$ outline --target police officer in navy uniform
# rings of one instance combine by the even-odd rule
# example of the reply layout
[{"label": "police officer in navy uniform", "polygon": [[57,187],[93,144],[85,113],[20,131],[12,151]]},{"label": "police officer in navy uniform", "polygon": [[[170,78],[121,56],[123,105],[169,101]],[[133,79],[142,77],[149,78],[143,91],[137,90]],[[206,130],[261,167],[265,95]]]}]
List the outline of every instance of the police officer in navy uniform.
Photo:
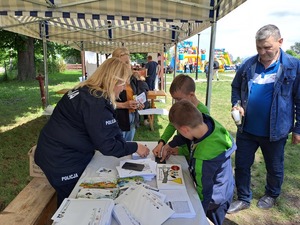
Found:
[{"label": "police officer in navy uniform", "polygon": [[80,83],[62,97],[55,108],[49,120],[42,130],[39,137],[35,154],[35,163],[40,166],[51,184],[55,189],[57,193],[57,202],[59,206],[65,198],[69,196],[81,175],[91,160],[96,150],[100,151],[104,155],[119,157],[125,156],[136,152],[142,157],[146,157],[149,153],[149,149],[144,145],[133,142],[126,142],[123,138],[117,122],[115,113],[116,99],[124,88],[130,76],[131,72],[127,65],[117,58],[110,58],[105,61],[87,80]]}]

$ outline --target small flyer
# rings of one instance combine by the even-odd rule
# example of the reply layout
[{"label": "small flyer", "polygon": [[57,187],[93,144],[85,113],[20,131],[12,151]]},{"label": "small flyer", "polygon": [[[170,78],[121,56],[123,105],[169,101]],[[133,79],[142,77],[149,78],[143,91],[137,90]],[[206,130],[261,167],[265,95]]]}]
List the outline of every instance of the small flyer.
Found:
[{"label": "small flyer", "polygon": [[183,176],[182,169],[180,164],[157,164],[157,175],[156,177],[157,181],[157,185],[158,189],[180,189],[185,188],[185,185]]},{"label": "small flyer", "polygon": [[145,92],[142,92],[141,94],[136,97],[136,101],[137,101],[144,104],[147,100],[146,97]]}]

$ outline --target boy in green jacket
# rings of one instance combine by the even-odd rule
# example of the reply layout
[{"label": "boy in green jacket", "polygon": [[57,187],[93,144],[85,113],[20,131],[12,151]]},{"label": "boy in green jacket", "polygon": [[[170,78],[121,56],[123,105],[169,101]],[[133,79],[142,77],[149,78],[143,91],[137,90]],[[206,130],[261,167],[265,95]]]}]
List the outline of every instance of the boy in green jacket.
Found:
[{"label": "boy in green jacket", "polygon": [[189,148],[190,157],[188,161],[190,174],[193,179],[198,194],[207,217],[216,225],[222,225],[226,214],[232,200],[234,189],[234,180],[231,162],[231,155],[236,149],[236,145],[233,139],[227,130],[217,121],[211,117],[202,113],[190,102],[186,100],[182,100],[172,105],[169,114],[169,120],[179,132],[179,135],[174,136],[172,141],[165,145],[162,154],[162,161],[169,156],[172,148],[186,144]]},{"label": "boy in green jacket", "polygon": [[[181,75],[176,76],[172,82],[169,91],[172,97],[175,101],[176,102],[184,99],[189,101],[194,105],[195,105],[198,110],[203,113],[209,115],[209,112],[206,106],[198,100],[196,94],[195,95],[196,86],[194,81],[190,76],[183,74],[179,74]],[[176,131],[175,127],[170,123],[169,123],[165,129],[159,141],[158,140],[158,144],[153,150],[153,152],[155,156],[159,156],[163,146],[166,144]],[[173,149],[172,154],[176,154],[183,155],[188,159],[189,157],[189,153],[188,149],[186,145],[182,145],[175,149]]]}]

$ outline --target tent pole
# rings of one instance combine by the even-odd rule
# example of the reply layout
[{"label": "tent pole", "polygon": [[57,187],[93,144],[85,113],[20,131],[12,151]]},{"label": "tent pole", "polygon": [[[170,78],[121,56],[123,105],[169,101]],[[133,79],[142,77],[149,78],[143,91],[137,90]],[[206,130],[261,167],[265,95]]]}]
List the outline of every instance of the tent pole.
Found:
[{"label": "tent pole", "polygon": [[43,49],[44,67],[44,72],[45,90],[45,106],[47,107],[49,104],[49,95],[48,84],[49,86],[48,77],[48,73],[47,56],[47,48],[46,31],[46,25],[44,20],[42,23],[42,33]]},{"label": "tent pole", "polygon": [[200,50],[199,46],[200,38],[200,33],[198,33],[198,37],[197,50],[197,54],[196,61],[197,59],[196,67],[196,71],[195,80],[198,80],[198,71],[199,57],[199,48]]},{"label": "tent pole", "polygon": [[[175,60],[174,64],[173,79],[173,81],[176,76],[177,64],[177,49],[178,45],[177,47],[178,44],[176,40],[175,45],[175,51],[174,60]],[[172,104],[176,103],[175,102],[175,101],[172,97]]]},{"label": "tent pole", "polygon": [[81,42],[81,57],[82,73],[82,80],[83,82],[86,78],[86,72],[85,57],[85,53],[83,45],[83,42]]},{"label": "tent pole", "polygon": [[175,42],[175,51],[174,60],[175,60],[174,64],[173,79],[174,79],[176,75],[177,65],[177,49],[178,45],[177,47],[177,42]]},{"label": "tent pole", "polygon": [[[209,67],[207,80],[206,99],[206,105],[208,109],[209,110],[210,110],[211,102],[212,84],[213,72],[214,52],[215,47],[216,31],[217,24],[216,19],[217,10],[215,7],[214,10],[214,19],[211,26],[211,35],[210,44],[209,63]],[[215,5],[217,4],[216,2]]]},{"label": "tent pole", "polygon": [[[167,76],[166,78],[167,70],[167,64],[166,64],[165,63],[165,59],[163,63],[162,62],[163,69],[164,75],[163,73],[164,79],[164,81],[163,86],[164,84],[163,90],[166,91],[166,84]],[[163,53],[164,58],[164,60],[166,55],[167,49],[166,51],[166,46],[164,43],[164,48],[163,49],[164,55]],[[164,68],[165,64],[166,66],[166,69],[164,69]]]}]

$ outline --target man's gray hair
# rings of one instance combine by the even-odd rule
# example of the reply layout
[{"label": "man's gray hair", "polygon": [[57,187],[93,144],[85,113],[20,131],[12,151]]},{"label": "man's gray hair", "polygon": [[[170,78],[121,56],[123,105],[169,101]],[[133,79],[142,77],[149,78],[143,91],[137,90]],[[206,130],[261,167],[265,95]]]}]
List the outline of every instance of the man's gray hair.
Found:
[{"label": "man's gray hair", "polygon": [[280,39],[281,37],[280,31],[278,27],[274,25],[270,24],[269,24],[260,28],[257,32],[255,38],[258,41],[267,39],[272,36],[273,37],[276,39]]}]

